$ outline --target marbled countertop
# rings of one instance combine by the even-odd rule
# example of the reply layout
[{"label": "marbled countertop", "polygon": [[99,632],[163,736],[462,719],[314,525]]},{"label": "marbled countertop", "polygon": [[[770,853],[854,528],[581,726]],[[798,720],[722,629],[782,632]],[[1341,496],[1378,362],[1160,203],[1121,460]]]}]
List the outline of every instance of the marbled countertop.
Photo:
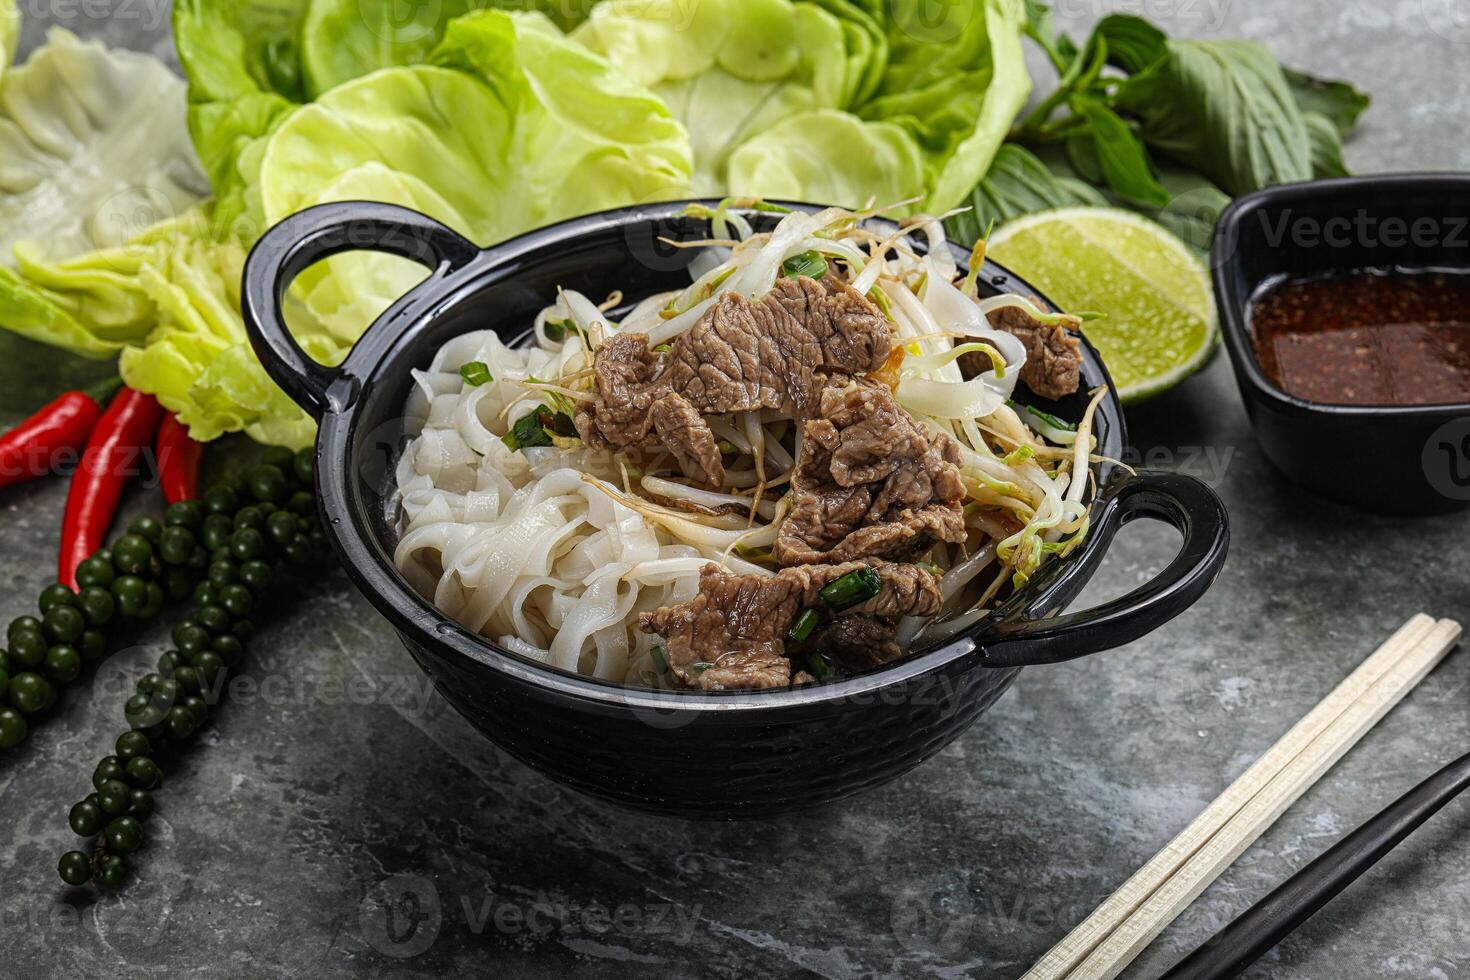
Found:
[{"label": "marbled countertop", "polygon": [[[966,736],[911,774],[859,798],[799,816],[758,823],[689,823],[631,815],[568,792],[490,746],[432,692],[387,625],[337,572],[314,584],[252,646],[259,693],[224,708],[162,792],[137,880],[117,896],[75,906],[54,874],[56,855],[74,845],[65,817],[119,726],[117,688],[138,666],[121,654],[1,771],[0,974],[19,977],[132,976],[313,977],[325,975],[665,976],[1017,976],[1148,858],[1416,609],[1470,621],[1470,515],[1408,521],[1368,517],[1302,494],[1279,479],[1256,448],[1223,354],[1201,376],[1129,415],[1138,457],[1205,477],[1224,496],[1233,517],[1233,553],[1216,587],[1193,609],[1143,641],[1082,661],[1028,672]],[[1346,155],[1353,170],[1470,169],[1463,108],[1470,103],[1470,28],[1451,0],[1056,2],[1058,23],[1077,33],[1110,8],[1143,12],[1179,35],[1256,37],[1293,66],[1358,80],[1376,99]],[[1127,975],[1152,977],[1351,828],[1470,745],[1470,654],[1456,652],[1163,934]],[[1470,808],[1461,800],[1252,969],[1254,977],[1325,980],[1470,977]],[[65,486],[48,480],[6,492],[0,502],[0,620],[28,611],[50,565]],[[26,3],[22,51],[39,42],[46,22],[171,57],[163,0]],[[59,371],[81,380],[99,369],[0,333],[0,425],[19,419],[56,390]],[[1168,560],[1173,532],[1138,525],[1120,535],[1098,580],[1121,592]],[[419,895],[417,931],[407,943],[390,942],[367,899],[377,888]]]}]

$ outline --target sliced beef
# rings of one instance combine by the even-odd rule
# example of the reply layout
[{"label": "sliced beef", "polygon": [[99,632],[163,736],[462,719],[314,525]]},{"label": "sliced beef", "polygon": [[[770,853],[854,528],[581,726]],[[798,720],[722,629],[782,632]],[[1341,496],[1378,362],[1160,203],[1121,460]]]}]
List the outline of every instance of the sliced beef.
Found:
[{"label": "sliced beef", "polygon": [[[891,345],[889,324],[876,307],[841,281],[829,275],[821,283],[805,277],[779,279],[771,291],[757,301],[725,293],[690,330],[678,337],[664,355],[650,350],[645,335],[615,335],[596,353],[596,398],[579,409],[575,423],[584,440],[595,448],[624,448],[644,443],[653,423],[649,416],[652,405],[671,393],[679,395],[698,415],[773,408],[803,419],[814,414],[827,380],[873,371],[886,360]],[[706,467],[706,474],[713,482],[717,474]]]},{"label": "sliced beef", "polygon": [[791,667],[785,651],[786,634],[800,610],[820,604],[819,592],[825,585],[865,566],[876,570],[883,586],[878,595],[836,615],[892,619],[905,615],[933,615],[942,602],[936,578],[923,567],[870,560],[833,565],[811,565],[785,569],[773,576],[734,575],[711,563],[701,570],[699,592],[691,601],[639,615],[640,628],[664,637],[668,662],[675,677],[686,685],[707,690],[785,686],[791,683]]},{"label": "sliced beef", "polygon": [[[1076,392],[1080,383],[1081,350],[1079,339],[1070,332],[1064,324],[1048,324],[1040,322],[1019,307],[1003,307],[989,315],[990,324],[1015,336],[1025,344],[1027,359],[1019,377],[1034,393],[1043,398],[1056,399]],[[960,364],[967,377],[990,369],[990,361],[981,354],[973,352],[962,356]],[[1077,323],[1068,317],[1074,329]]]},{"label": "sliced beef", "polygon": [[896,641],[896,626],[892,621],[872,616],[847,616],[836,619],[814,635],[813,644],[817,651],[853,670],[861,670],[875,667],[899,658],[903,654]]},{"label": "sliced beef", "polygon": [[944,433],[930,433],[901,408],[886,385],[854,382],[845,387],[829,386],[822,394],[819,418],[805,422],[803,448],[791,481],[794,505],[779,530],[772,552],[781,565],[833,562],[876,556],[899,560],[919,555],[935,541],[959,542],[966,536],[962,507],[965,492],[958,469],[959,447]]},{"label": "sliced beef", "polygon": [[578,410],[575,420],[579,433],[587,444],[596,448],[623,448],[639,445],[647,439],[652,428],[650,413],[653,403],[670,392],[671,388],[658,382],[668,362],[668,354],[651,351],[643,334],[614,334],[597,351],[595,362],[598,398],[591,405],[583,404]]},{"label": "sliced beef", "polygon": [[684,397],[673,391],[651,403],[649,417],[661,443],[683,464],[701,468],[711,483],[718,484],[724,480],[723,462],[713,433],[700,414]]}]

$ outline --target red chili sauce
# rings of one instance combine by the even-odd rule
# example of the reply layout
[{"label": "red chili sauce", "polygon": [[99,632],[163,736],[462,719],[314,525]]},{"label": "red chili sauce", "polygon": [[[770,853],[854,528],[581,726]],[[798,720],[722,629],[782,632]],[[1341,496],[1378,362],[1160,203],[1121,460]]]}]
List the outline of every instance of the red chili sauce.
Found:
[{"label": "red chili sauce", "polygon": [[1349,405],[1424,405],[1470,403],[1470,274],[1370,270],[1323,278],[1284,280],[1268,285],[1251,302],[1249,320],[1256,356],[1269,381],[1288,394],[1317,403]]}]

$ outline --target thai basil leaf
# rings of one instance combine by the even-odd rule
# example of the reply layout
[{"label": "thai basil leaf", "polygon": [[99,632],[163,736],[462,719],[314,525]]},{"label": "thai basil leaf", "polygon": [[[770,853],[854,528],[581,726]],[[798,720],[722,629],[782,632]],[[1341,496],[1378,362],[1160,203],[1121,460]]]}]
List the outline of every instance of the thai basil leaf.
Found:
[{"label": "thai basil leaf", "polygon": [[1160,182],[1170,195],[1170,202],[1160,210],[1145,213],[1172,232],[1194,251],[1203,256],[1209,253],[1218,216],[1230,202],[1230,198],[1206,178],[1191,170],[1175,165],[1164,164],[1158,168]]},{"label": "thai basil leaf", "polygon": [[1273,184],[1304,180],[1312,175],[1311,137],[1279,64],[1262,45],[1246,41],[1170,41],[1169,56],[1118,85],[1113,107],[1140,120],[1142,137],[1149,146],[1206,175],[1227,192],[1238,195]]},{"label": "thai basil leaf", "polygon": [[1093,37],[1106,43],[1108,62],[1130,74],[1141,72],[1168,55],[1168,37],[1144,18],[1125,14],[1113,14],[1102,18],[1094,28]]},{"label": "thai basil leaf", "polygon": [[1089,133],[1076,133],[1065,141],[1065,153],[1067,165],[1075,172],[1080,179],[1091,185],[1101,186],[1106,183],[1095,142]]},{"label": "thai basil leaf", "polygon": [[985,177],[972,193],[968,202],[971,210],[952,216],[947,222],[948,233],[959,242],[968,245],[978,239],[992,222],[998,226],[1019,217],[1044,210],[1072,206],[1104,206],[1109,202],[1100,192],[1082,181],[1056,173],[1031,152],[1017,144],[1007,143],[1000,148]]},{"label": "thai basil leaf", "polygon": [[1170,196],[1158,182],[1143,144],[1120,116],[1099,99],[1087,97],[1073,98],[1073,111],[1086,119],[1099,166],[1107,186],[1120,195],[1141,204],[1162,207],[1168,203]]},{"label": "thai basil leaf", "polygon": [[1354,130],[1358,118],[1371,102],[1370,96],[1344,81],[1320,78],[1285,67],[1283,74],[1302,113],[1318,112],[1332,123],[1340,138],[1346,138]]},{"label": "thai basil leaf", "polygon": [[1338,129],[1330,118],[1320,112],[1310,111],[1302,113],[1310,140],[1313,176],[1318,178],[1348,176],[1348,171],[1342,159],[1342,144]]},{"label": "thai basil leaf", "polygon": [[1041,0],[1025,0],[1024,33],[1042,48],[1059,75],[1064,74],[1078,54],[1075,44],[1065,35],[1056,35],[1049,5]]}]

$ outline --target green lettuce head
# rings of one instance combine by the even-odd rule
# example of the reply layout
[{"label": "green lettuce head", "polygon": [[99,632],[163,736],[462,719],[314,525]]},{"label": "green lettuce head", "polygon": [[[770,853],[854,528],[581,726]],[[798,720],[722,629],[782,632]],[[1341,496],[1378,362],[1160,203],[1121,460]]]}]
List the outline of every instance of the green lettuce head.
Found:
[{"label": "green lettuce head", "polygon": [[573,36],[658,92],[688,129],[695,156],[696,194],[779,197],[850,206],[911,200],[910,209],[939,213],[958,205],[983,174],[1031,90],[1020,42],[1024,13],[1021,0],[892,0],[888,2],[757,0],[604,0]]}]

